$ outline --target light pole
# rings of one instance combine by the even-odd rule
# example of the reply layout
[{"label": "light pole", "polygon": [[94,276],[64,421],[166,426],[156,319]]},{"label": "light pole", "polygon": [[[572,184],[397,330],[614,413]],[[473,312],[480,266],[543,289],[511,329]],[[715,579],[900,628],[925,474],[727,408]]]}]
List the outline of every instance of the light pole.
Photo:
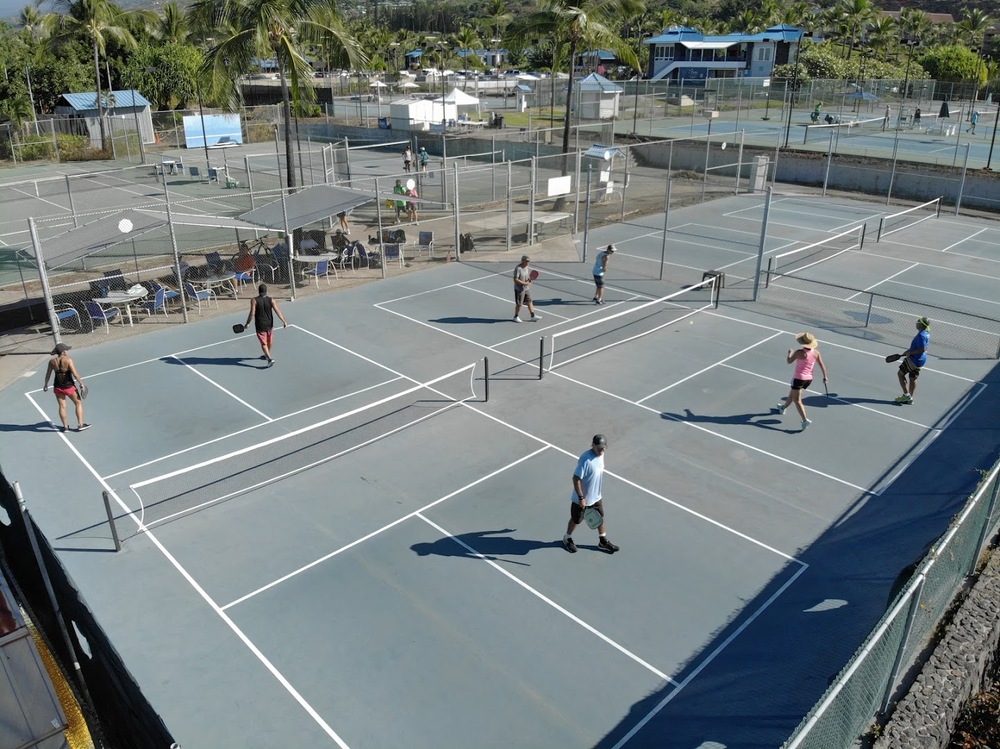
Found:
[{"label": "light pole", "polygon": [[200,84],[200,76],[196,74],[195,77],[197,97],[198,97],[199,115],[203,139],[203,144],[206,160],[206,173],[207,175],[210,168],[210,163],[209,152],[207,144],[207,136],[204,118],[203,105]]},{"label": "light pole", "polygon": [[790,130],[799,76],[799,59],[801,46],[802,42],[805,37],[812,37],[812,32],[801,32],[800,30],[795,51],[794,70],[792,88],[789,98],[789,109],[787,117],[783,149],[788,147],[790,134]]},{"label": "light pole", "polygon": [[986,170],[990,170],[993,152],[996,139],[997,129],[1000,124],[1000,103],[998,103],[993,132],[989,151],[987,164],[985,168]]},{"label": "light pole", "polygon": [[129,70],[129,82],[132,92],[132,101],[131,103],[135,120],[135,126],[142,165],[146,163],[146,157],[145,153],[142,133],[140,129],[140,125],[138,115],[136,99],[135,98],[137,93],[134,80],[134,74],[131,68]]}]

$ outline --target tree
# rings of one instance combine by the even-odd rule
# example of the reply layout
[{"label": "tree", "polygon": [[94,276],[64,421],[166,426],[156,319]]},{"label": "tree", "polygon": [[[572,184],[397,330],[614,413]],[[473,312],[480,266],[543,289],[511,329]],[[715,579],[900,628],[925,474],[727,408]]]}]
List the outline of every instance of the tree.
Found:
[{"label": "tree", "polygon": [[839,0],[836,10],[846,26],[849,36],[850,44],[846,55],[849,60],[854,46],[854,42],[863,40],[866,35],[868,25],[874,20],[877,12],[870,0]]},{"label": "tree", "polygon": [[341,48],[353,67],[363,65],[368,61],[333,5],[319,6],[305,0],[198,0],[192,7],[193,16],[199,25],[213,29],[220,37],[208,51],[202,70],[211,88],[234,107],[239,100],[238,78],[256,69],[255,58],[272,57],[277,65],[282,99],[286,158],[286,184],[290,189],[296,185],[293,159],[291,103],[293,98],[299,103],[312,95],[312,69],[305,57],[303,45],[311,43]]},{"label": "tree", "polygon": [[926,51],[918,57],[919,64],[928,71],[929,75],[939,81],[953,82],[976,81],[978,87],[985,83],[986,75],[979,56],[964,47],[954,45],[934,47]]},{"label": "tree", "polygon": [[81,38],[86,39],[92,49],[95,80],[96,102],[103,150],[107,150],[107,136],[103,113],[103,99],[101,93],[100,58],[106,53],[109,41],[114,40],[127,49],[134,49],[136,45],[135,39],[126,26],[127,14],[107,0],[55,0],[67,9],[67,14],[51,14],[45,18],[45,27],[49,34],[46,40],[51,52],[58,54],[61,48]]},{"label": "tree", "polygon": [[563,154],[569,154],[571,118],[575,67],[578,53],[587,48],[608,48],[613,50],[620,61],[638,70],[639,62],[634,52],[612,26],[614,21],[642,14],[645,9],[641,0],[541,0],[537,10],[517,24],[519,33],[539,36],[550,39],[554,45],[565,47],[565,57],[569,65],[567,103],[563,126]]}]

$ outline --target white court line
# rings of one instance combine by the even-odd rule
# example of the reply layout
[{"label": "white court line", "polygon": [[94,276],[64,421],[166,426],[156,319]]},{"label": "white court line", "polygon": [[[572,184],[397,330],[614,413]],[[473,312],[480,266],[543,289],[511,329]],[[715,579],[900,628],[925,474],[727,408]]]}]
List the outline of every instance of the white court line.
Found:
[{"label": "white court line", "polygon": [[422,512],[448,500],[546,451],[549,447],[544,446],[463,486],[371,532],[268,583],[220,607],[225,611],[250,599],[363,543],[418,515]]},{"label": "white court line", "polygon": [[[495,299],[503,302],[507,304],[514,304],[511,299],[489,292],[480,289],[476,289],[469,286],[461,286],[471,292]],[[559,318],[563,320],[571,320],[572,318],[549,311],[546,313],[552,317]],[[533,296],[532,301],[536,301]]]},{"label": "white court line", "polygon": [[[302,467],[269,476],[264,480],[252,485],[244,486],[226,494],[220,495],[146,523],[146,527],[162,524],[199,511],[241,495],[255,491],[263,487],[280,481],[342,457],[399,432],[419,424],[455,407],[458,403],[450,403],[415,420],[394,428],[348,448],[316,460]],[[159,481],[158,477],[148,481],[139,482],[130,486],[144,508],[141,495],[135,491],[135,487],[148,485]],[[291,436],[305,430],[299,430],[285,436]],[[246,451],[236,451],[236,455],[244,455]],[[279,441],[274,439],[263,444]],[[175,474],[167,474],[166,479]],[[223,461],[230,456],[223,456]]]},{"label": "white court line", "polygon": [[678,685],[676,681],[618,643],[568,610],[526,583],[501,566],[495,561],[488,558],[455,536],[438,524],[425,517],[418,512],[417,517],[462,547],[555,610],[661,679],[673,685]]},{"label": "white court line", "polygon": [[[985,299],[971,296],[958,292],[949,291],[934,287],[930,287],[909,283],[896,281],[896,284],[910,288],[914,288],[926,292],[930,292],[947,295],[991,305],[995,305],[999,303],[996,299]],[[985,317],[985,315],[978,314],[974,312],[968,312],[969,315],[975,317]]]},{"label": "white court line", "polygon": [[[981,272],[973,271],[925,262],[920,262],[923,266],[943,271],[983,277]],[[908,243],[897,242],[893,240],[884,240],[879,244],[892,244],[907,249],[915,248],[933,252],[940,252],[937,248],[924,247]],[[994,259],[963,253],[951,252],[948,257],[957,257],[992,263],[999,263],[1000,259]],[[899,261],[899,257],[881,254],[863,248],[860,253],[875,257]],[[984,276],[993,279],[1000,280],[1000,278],[993,276]]]},{"label": "white court line", "polygon": [[858,292],[847,297],[845,301],[850,301],[861,294],[870,291],[880,285],[887,282],[908,271],[921,265],[918,263],[914,263],[909,266],[875,283]]},{"label": "white court line", "polygon": [[661,394],[666,391],[715,367],[724,365],[729,360],[739,356],[746,352],[763,344],[782,334],[781,332],[775,332],[770,336],[708,366],[689,375],[636,401],[637,404],[642,404],[644,401]]},{"label": "white court line", "polygon": [[797,562],[803,566],[793,574],[791,578],[774,593],[749,617],[722,642],[683,679],[674,691],[665,697],[620,740],[611,749],[619,749],[631,740],[635,735],[641,729],[705,669],[730,644],[751,624],[807,570],[808,566],[803,563]]},{"label": "white court line", "polygon": [[[897,420],[917,427],[929,431],[938,431],[942,428],[927,425],[891,414],[880,411],[871,407],[849,401],[842,398],[817,391],[812,391],[818,396],[826,397],[831,400],[874,413],[880,416]],[[722,364],[725,368],[771,382],[783,384],[787,384],[787,380],[782,380],[765,375],[728,364]],[[887,406],[890,403],[886,401]]]},{"label": "white court line", "polygon": [[[779,331],[790,336],[796,335],[789,331],[781,330],[764,324],[743,320],[714,311],[706,311],[704,314],[729,320],[771,331]],[[883,355],[824,339],[823,345],[837,348],[884,360]],[[928,371],[940,375],[960,380],[969,383],[976,383],[980,381],[940,370],[935,370],[925,366],[921,371]],[[786,379],[782,381],[783,383],[787,383]]]},{"label": "white court line", "polygon": [[394,377],[387,380],[311,406],[275,418],[271,421],[264,422],[250,426],[174,452],[116,472],[102,477],[107,480],[123,475],[178,456],[188,452],[201,449],[215,443],[230,439],[241,434],[255,430],[272,423],[276,423],[283,420],[353,397],[392,383],[400,381],[401,377]]},{"label": "white court line", "polygon": [[975,237],[987,231],[987,228],[983,228],[973,234],[950,245],[942,249],[941,252],[944,253],[964,242],[972,240]]},{"label": "white court line", "polygon": [[[121,499],[113,489],[83,457],[74,445],[62,435],[67,445],[80,461],[132,521],[136,523],[137,528],[158,548],[160,552],[182,577],[209,606],[271,674],[277,681],[336,744],[343,749],[349,749],[348,745],[338,735],[251,640],[219,606],[193,577],[177,560]],[[44,411],[33,398],[28,399],[44,418],[47,418]]]},{"label": "white court line", "polygon": [[175,358],[183,364],[186,368],[212,385],[239,403],[245,406],[270,422],[274,420],[269,416],[218,383],[196,369],[179,357],[173,354],[172,358]]},{"label": "white court line", "polygon": [[[687,426],[701,431],[742,447],[836,482],[866,494],[872,493],[864,488],[789,459],[735,439],[709,429],[703,426],[674,417],[668,417]],[[511,359],[520,364],[530,363],[485,344],[462,337],[391,309],[379,307],[380,302],[373,305],[416,324],[425,326],[442,333]],[[660,411],[613,393],[603,390],[592,385],[570,377],[557,371],[551,371],[549,375],[554,375],[585,388],[593,390],[614,399],[619,400],[650,412],[663,415]],[[712,314],[706,310],[703,314]]]},{"label": "white court line", "polygon": [[943,426],[934,433],[929,441],[921,448],[916,452],[906,464],[901,466],[896,472],[883,481],[883,489],[880,489],[878,493],[880,495],[895,482],[895,481],[920,455],[930,447],[930,443],[946,430],[985,390],[988,386],[982,383],[978,383],[979,388],[972,397],[967,400],[958,411],[954,413],[948,418]]}]

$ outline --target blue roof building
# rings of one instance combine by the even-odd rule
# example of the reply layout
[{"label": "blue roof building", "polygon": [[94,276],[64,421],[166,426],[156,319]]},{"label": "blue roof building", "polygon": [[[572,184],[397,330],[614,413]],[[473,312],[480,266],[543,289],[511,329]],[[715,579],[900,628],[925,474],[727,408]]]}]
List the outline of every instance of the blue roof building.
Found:
[{"label": "blue roof building", "polygon": [[796,61],[803,37],[811,35],[794,26],[780,24],[755,34],[740,33],[707,36],[692,27],[669,27],[662,34],[643,41],[650,49],[649,62],[645,77],[653,80],[700,82],[712,78],[770,77],[776,66]]},{"label": "blue roof building", "polygon": [[[151,116],[151,103],[137,91],[131,90],[101,92],[101,106],[104,115],[106,132],[111,138],[119,138],[128,131],[135,132],[137,126],[144,144],[156,142]],[[79,135],[88,135],[95,148],[100,148],[101,140],[96,91],[79,93],[63,93],[62,98],[66,103],[55,107],[57,127],[60,132]]]}]

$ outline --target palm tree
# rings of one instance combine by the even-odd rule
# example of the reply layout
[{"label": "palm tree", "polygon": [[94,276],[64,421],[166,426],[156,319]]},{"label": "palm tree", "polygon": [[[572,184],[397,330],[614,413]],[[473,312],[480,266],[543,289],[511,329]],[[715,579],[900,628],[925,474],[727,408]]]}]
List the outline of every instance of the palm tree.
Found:
[{"label": "palm tree", "polygon": [[875,18],[877,11],[870,0],[840,0],[835,7],[840,17],[846,26],[850,39],[850,45],[848,46],[847,59],[849,59],[853,50],[855,41],[860,41],[866,36],[869,23]]},{"label": "palm tree", "polygon": [[238,77],[255,69],[255,58],[272,57],[277,65],[282,99],[286,157],[286,184],[290,189],[296,186],[293,160],[291,103],[293,98],[299,103],[312,94],[312,69],[305,57],[303,45],[313,44],[341,50],[354,68],[366,64],[368,60],[332,5],[319,6],[307,0],[198,0],[192,7],[192,14],[198,25],[215,30],[219,35],[207,52],[202,71],[210,80],[212,89],[233,106],[239,102]]},{"label": "palm tree", "polygon": [[67,8],[67,14],[51,14],[44,19],[48,33],[46,44],[51,51],[56,53],[63,47],[83,37],[92,46],[94,63],[96,102],[103,150],[107,150],[107,137],[103,113],[103,102],[101,92],[100,57],[106,54],[108,43],[113,40],[128,51],[137,47],[136,40],[126,26],[130,15],[107,0],[56,0]]},{"label": "palm tree", "polygon": [[186,13],[175,0],[171,0],[163,6],[162,14],[159,20],[155,34],[162,42],[179,44],[188,41],[189,29]]},{"label": "palm tree", "polygon": [[613,49],[620,61],[638,70],[639,63],[635,53],[614,29],[611,24],[620,19],[639,15],[645,10],[642,0],[541,0],[537,10],[526,17],[518,24],[518,32],[525,35],[538,35],[551,40],[555,46],[564,47],[569,69],[566,112],[564,117],[562,154],[569,153],[574,76],[577,54],[588,47]]}]

